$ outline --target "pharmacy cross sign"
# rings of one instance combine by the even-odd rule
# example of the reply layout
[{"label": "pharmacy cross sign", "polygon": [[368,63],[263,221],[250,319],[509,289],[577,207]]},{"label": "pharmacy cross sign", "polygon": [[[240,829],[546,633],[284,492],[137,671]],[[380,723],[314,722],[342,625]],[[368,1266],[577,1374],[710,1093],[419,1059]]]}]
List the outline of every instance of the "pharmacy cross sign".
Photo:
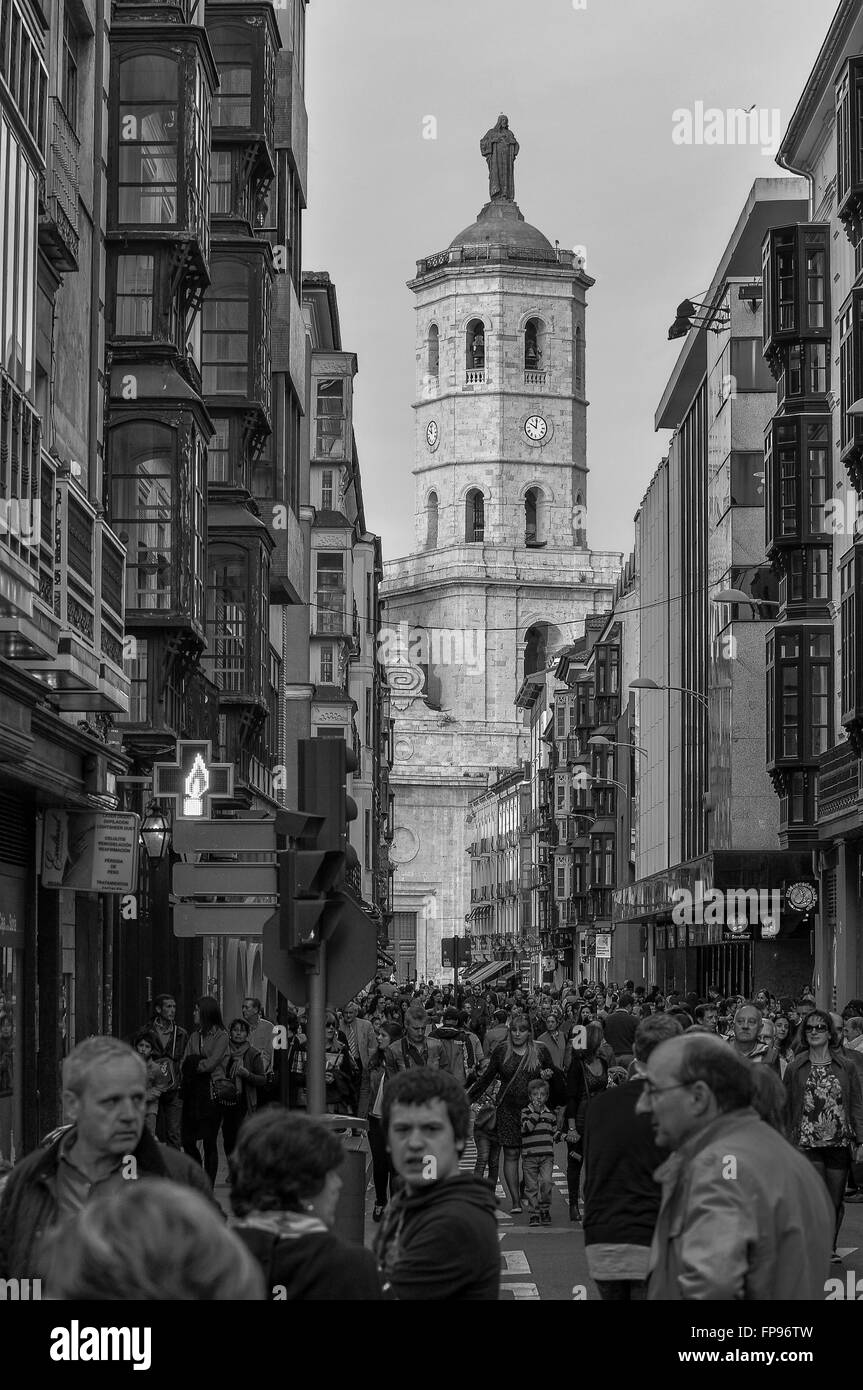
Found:
[{"label": "pharmacy cross sign", "polygon": [[153,765],[153,795],[155,799],[170,798],[175,801],[175,820],[209,820],[211,816],[211,803],[215,800],[232,800],[234,795],[233,783],[234,769],[233,764],[214,763],[212,759],[212,746],[210,741],[196,740],[178,740],[177,745],[177,759],[175,763],[158,763]]}]

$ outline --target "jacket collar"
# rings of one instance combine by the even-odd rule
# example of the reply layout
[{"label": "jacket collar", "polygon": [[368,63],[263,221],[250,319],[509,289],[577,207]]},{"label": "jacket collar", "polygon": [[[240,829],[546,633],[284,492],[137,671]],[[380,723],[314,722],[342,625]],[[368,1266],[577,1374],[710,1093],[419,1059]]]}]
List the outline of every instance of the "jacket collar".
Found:
[{"label": "jacket collar", "polygon": [[[160,1145],[145,1127],[138,1145],[133,1154],[139,1171],[153,1175],[165,1177],[169,1176],[168,1169],[160,1152]],[[74,1126],[70,1125],[63,1129],[44,1152],[42,1160],[34,1172],[34,1179],[38,1181],[50,1181],[56,1174],[62,1145],[70,1142]]]},{"label": "jacket collar", "polygon": [[751,1120],[759,1118],[752,1106],[717,1115],[712,1121],[687,1139],[681,1147],[673,1152],[654,1172],[653,1177],[655,1181],[663,1184],[674,1182],[682,1169],[686,1167],[694,1156],[710,1143],[728,1127],[729,1123],[743,1119]]}]

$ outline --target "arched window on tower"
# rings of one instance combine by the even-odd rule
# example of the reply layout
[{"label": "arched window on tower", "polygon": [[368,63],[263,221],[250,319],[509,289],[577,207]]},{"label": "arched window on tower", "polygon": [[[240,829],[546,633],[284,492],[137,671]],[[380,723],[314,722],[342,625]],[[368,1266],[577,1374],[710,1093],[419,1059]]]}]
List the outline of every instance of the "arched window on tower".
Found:
[{"label": "arched window on tower", "polygon": [[547,624],[539,623],[530,627],[525,635],[524,677],[545,670],[547,657],[547,641],[548,635]]},{"label": "arched window on tower", "polygon": [[466,370],[469,381],[473,372],[484,372],[485,366],[485,327],[480,319],[471,319],[468,324],[466,330]]},{"label": "arched window on tower", "polygon": [[427,503],[427,519],[426,550],[436,549],[438,542],[438,530],[439,510],[437,493],[433,491],[429,495]]},{"label": "arched window on tower", "polygon": [[576,327],[575,344],[575,387],[577,392],[583,393],[585,382],[585,373],[584,340],[582,330],[580,326]]},{"label": "arched window on tower", "polygon": [[439,334],[439,329],[436,324],[432,324],[429,328],[427,370],[429,375],[436,378],[439,376],[439,349],[440,345]]},{"label": "arched window on tower", "polygon": [[576,495],[574,513],[575,545],[580,548],[586,548],[587,544],[586,527],[586,509],[581,490]]},{"label": "arched window on tower", "polygon": [[524,499],[525,511],[525,546],[536,546],[539,540],[538,519],[538,495],[536,489],[531,488],[527,492]]},{"label": "arched window on tower", "polygon": [[465,508],[465,540],[469,543],[484,541],[484,499],[482,493],[477,489],[473,489],[467,493]]},{"label": "arched window on tower", "polygon": [[545,372],[545,329],[543,321],[535,317],[527,321],[524,331],[524,368],[526,373]]}]

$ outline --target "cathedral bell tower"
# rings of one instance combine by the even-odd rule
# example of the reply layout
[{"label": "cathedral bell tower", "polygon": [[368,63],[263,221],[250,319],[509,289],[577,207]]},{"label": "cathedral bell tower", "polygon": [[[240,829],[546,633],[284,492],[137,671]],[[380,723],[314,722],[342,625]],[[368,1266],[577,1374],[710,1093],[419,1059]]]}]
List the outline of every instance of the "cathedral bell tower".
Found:
[{"label": "cathedral bell tower", "polygon": [[526,753],[513,699],[525,676],[544,667],[582,631],[584,615],[608,608],[621,557],[588,550],[585,364],[586,294],[594,283],[572,252],[561,250],[526,221],[514,200],[514,165],[520,147],[503,114],[479,143],[489,171],[489,202],[447,248],[417,262],[417,276],[408,282],[416,301],[415,491],[417,544],[412,555],[385,565],[385,614],[381,658],[387,666],[396,723],[395,754],[396,834],[391,853],[399,868],[395,881],[396,927],[409,939],[415,917],[418,974],[440,975],[439,937],[462,932],[470,894],[464,819],[469,800],[487,786],[490,768],[513,768]]}]

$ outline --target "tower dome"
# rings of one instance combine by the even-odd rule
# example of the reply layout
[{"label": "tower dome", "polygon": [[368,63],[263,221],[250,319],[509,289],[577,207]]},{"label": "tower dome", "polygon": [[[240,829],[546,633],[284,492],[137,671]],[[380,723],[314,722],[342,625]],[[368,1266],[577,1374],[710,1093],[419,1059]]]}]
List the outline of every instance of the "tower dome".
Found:
[{"label": "tower dome", "polygon": [[556,260],[555,249],[543,233],[526,221],[515,202],[501,199],[497,199],[486,204],[479,214],[475,222],[458,234],[450,244],[450,248],[487,247],[507,253],[508,257],[518,259],[519,253],[523,253],[531,260],[541,259]]}]

